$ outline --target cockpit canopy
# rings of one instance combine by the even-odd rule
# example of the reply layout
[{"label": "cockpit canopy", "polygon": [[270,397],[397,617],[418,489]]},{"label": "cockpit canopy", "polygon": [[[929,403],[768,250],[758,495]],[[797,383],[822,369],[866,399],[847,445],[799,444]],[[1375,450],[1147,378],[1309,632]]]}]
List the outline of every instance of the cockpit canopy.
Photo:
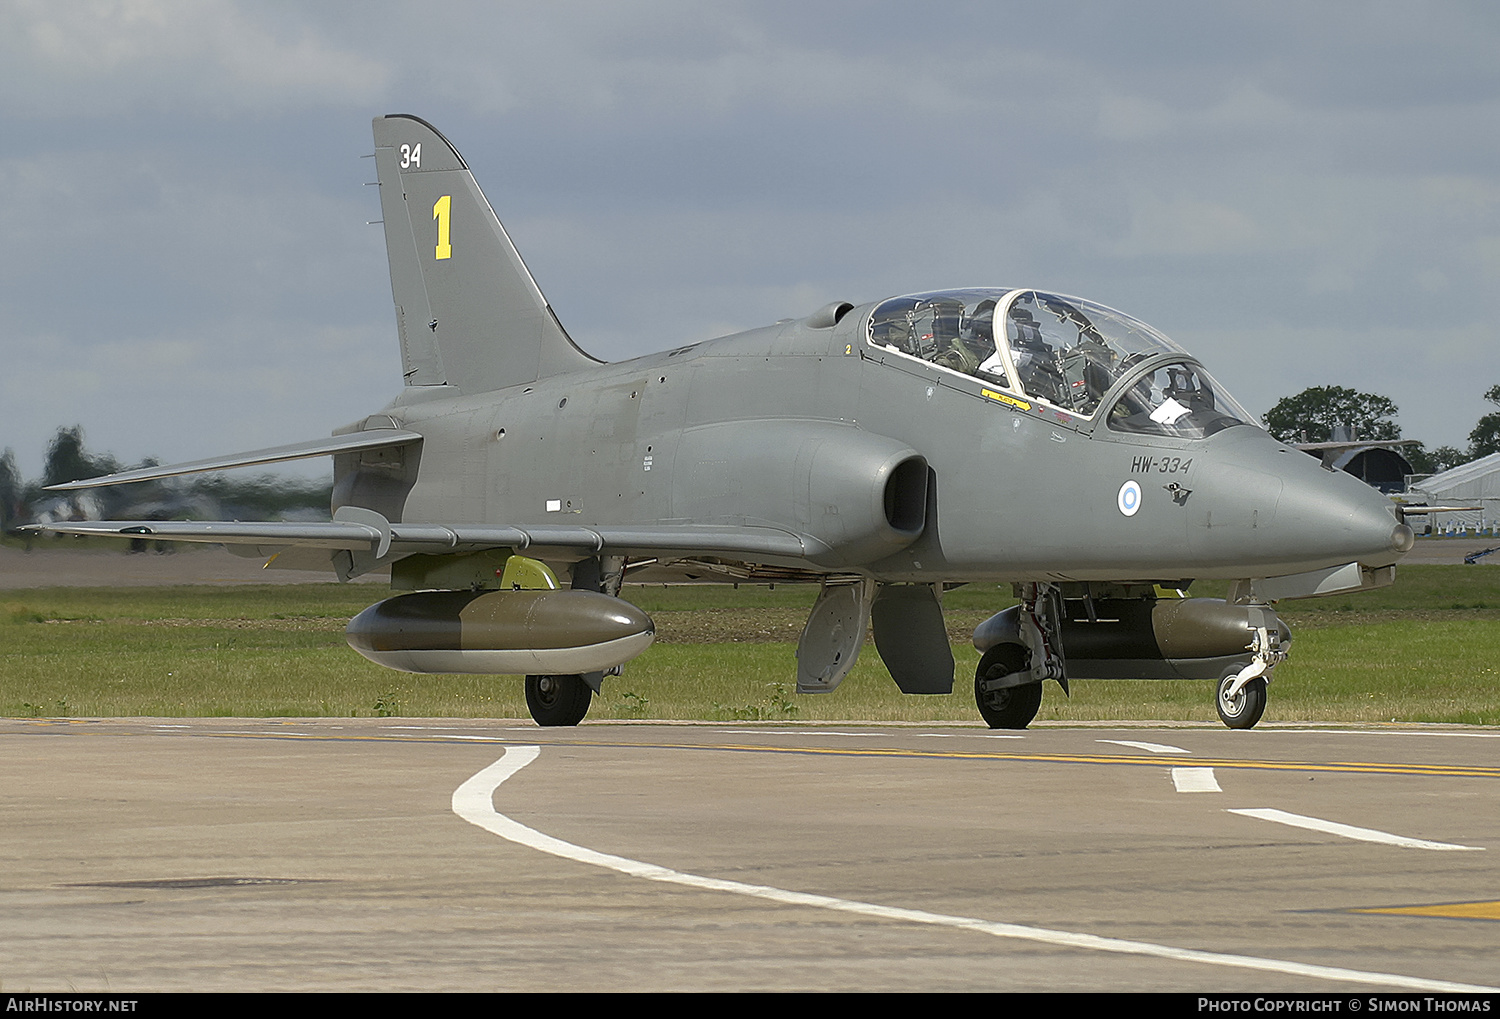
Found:
[{"label": "cockpit canopy", "polygon": [[983,381],[1027,399],[1041,401],[1085,419],[1092,418],[1116,383],[1135,377],[1115,399],[1105,418],[1110,428],[1120,431],[1200,438],[1232,425],[1252,423],[1254,419],[1176,344],[1146,324],[1111,309],[1082,300],[1029,290],[969,289],[915,294],[886,300],[871,313],[869,342]]}]

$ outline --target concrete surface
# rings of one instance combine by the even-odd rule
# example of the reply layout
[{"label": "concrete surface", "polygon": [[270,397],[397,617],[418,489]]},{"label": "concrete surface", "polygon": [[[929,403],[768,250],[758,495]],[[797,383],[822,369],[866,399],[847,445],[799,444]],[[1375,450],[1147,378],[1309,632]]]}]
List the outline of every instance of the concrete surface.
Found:
[{"label": "concrete surface", "polygon": [[[527,723],[424,720],[39,720],[0,720],[0,988],[7,991],[468,990],[931,990],[1402,991],[1412,979],[1500,985],[1500,732],[1446,727],[1343,729],[1088,726],[1003,735],[966,727],[587,724],[572,730],[541,730]],[[454,814],[452,795],[467,780],[525,744],[540,755],[493,790],[493,811],[546,837],[685,874],[1020,928],[1018,937],[648,880],[507,840]],[[1265,808],[1464,849],[1433,850],[1367,841],[1229,812]],[[1038,929],[1207,953],[1200,959],[1161,958],[1037,940]],[[1209,767],[1219,792],[1180,792],[1173,770]],[[1295,966],[1341,967],[1374,976],[1348,979],[1301,973]],[[1436,906],[1423,916],[1356,910]],[[1221,956],[1269,960],[1259,970]]]}]

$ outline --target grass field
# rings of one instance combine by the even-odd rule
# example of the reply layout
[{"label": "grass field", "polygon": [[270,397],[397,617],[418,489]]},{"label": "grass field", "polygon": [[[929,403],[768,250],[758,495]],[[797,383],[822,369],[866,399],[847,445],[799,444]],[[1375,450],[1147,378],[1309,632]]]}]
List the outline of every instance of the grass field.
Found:
[{"label": "grass field", "polygon": [[[0,714],[12,717],[178,716],[337,716],[528,717],[519,677],[412,676],[376,667],[346,648],[342,629],[349,618],[385,592],[375,587],[317,584],[257,587],[57,588],[0,593]],[[978,657],[966,638],[978,622],[1012,601],[1008,589],[969,587],[950,592],[944,600],[959,671],[950,696],[901,696],[868,644],[852,674],[833,695],[795,695],[795,644],[816,590],[712,587],[627,588],[624,595],[653,614],[659,641],[596,698],[589,719],[977,721],[971,678]],[[1369,722],[1500,723],[1500,571],[1475,566],[1403,566],[1396,585],[1383,591],[1282,604],[1279,609],[1297,634],[1292,657],[1275,674],[1266,721]],[[1038,720],[1214,720],[1212,684],[1204,682],[1074,682],[1071,699],[1050,683]],[[1204,584],[1193,595],[1223,594]]]}]

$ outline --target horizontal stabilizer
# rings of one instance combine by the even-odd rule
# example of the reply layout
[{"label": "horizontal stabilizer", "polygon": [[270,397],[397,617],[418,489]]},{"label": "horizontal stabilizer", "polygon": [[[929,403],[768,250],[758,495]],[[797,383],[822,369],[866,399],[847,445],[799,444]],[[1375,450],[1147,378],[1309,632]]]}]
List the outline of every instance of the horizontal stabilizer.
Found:
[{"label": "horizontal stabilizer", "polygon": [[[262,465],[299,459],[404,445],[421,441],[421,434],[397,429],[373,429],[354,433],[179,464],[144,468],[48,486],[49,491],[67,491],[133,483],[191,474]],[[228,540],[224,539],[195,539],[200,540]]]}]

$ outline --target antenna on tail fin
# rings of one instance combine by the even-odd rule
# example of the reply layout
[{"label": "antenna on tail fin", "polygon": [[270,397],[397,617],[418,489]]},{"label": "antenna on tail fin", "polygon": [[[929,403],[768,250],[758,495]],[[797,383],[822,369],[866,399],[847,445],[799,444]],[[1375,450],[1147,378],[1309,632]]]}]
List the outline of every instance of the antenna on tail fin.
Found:
[{"label": "antenna on tail fin", "polygon": [[451,385],[465,394],[485,392],[600,363],[576,346],[558,321],[459,153],[433,126],[416,117],[398,114],[373,119],[375,154],[405,383],[409,386]]}]

